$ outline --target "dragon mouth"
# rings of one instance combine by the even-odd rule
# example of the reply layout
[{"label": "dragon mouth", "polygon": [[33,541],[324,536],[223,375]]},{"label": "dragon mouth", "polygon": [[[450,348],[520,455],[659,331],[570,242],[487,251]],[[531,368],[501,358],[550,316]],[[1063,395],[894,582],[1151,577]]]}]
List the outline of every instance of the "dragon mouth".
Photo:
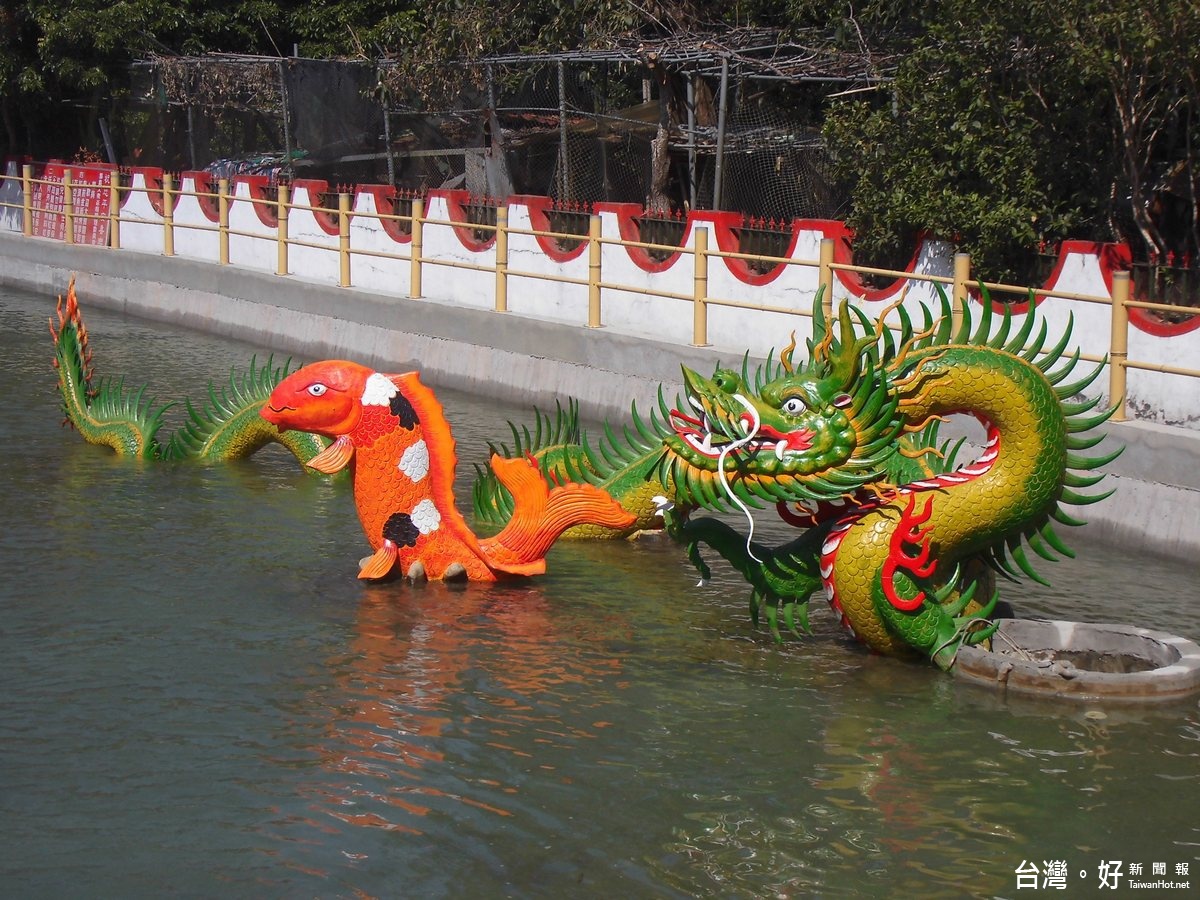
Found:
[{"label": "dragon mouth", "polygon": [[677,409],[671,410],[670,424],[678,437],[694,452],[706,458],[716,460],[724,453],[743,451],[749,456],[764,451],[772,452],[781,462],[789,455],[800,454],[812,447],[813,431],[805,429],[784,433],[765,423],[757,422],[749,407],[735,418],[730,419],[730,426],[743,434],[736,439],[715,427],[703,402],[691,394],[686,398],[697,415],[690,415]]},{"label": "dragon mouth", "polygon": [[714,460],[719,458],[724,448],[732,442],[728,437],[714,429],[708,415],[700,401],[689,395],[688,400],[698,415],[693,416],[676,409],[671,410],[670,424],[675,433],[687,446],[700,455]]}]

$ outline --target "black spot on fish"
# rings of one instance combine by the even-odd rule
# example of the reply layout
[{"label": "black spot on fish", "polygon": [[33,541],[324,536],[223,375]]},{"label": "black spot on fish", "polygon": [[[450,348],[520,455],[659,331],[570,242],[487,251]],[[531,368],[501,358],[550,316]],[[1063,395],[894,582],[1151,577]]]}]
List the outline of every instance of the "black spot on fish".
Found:
[{"label": "black spot on fish", "polygon": [[400,421],[401,426],[406,429],[410,430],[416,426],[419,420],[415,411],[411,404],[401,393],[397,393],[392,397],[389,405],[391,411]]},{"label": "black spot on fish", "polygon": [[420,536],[420,532],[407,513],[394,513],[389,517],[382,530],[383,537],[391,541],[399,547],[407,547],[415,545]]}]

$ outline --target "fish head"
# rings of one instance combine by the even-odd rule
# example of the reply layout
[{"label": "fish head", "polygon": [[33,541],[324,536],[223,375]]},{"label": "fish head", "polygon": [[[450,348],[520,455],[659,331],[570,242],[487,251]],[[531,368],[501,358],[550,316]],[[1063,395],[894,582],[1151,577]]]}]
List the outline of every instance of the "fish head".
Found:
[{"label": "fish head", "polygon": [[374,371],[357,363],[341,360],[327,360],[305,366],[283,379],[273,390],[267,402],[260,411],[261,416],[282,431],[292,430],[316,433],[335,439],[347,434],[356,427],[363,413],[362,400],[367,383]]}]

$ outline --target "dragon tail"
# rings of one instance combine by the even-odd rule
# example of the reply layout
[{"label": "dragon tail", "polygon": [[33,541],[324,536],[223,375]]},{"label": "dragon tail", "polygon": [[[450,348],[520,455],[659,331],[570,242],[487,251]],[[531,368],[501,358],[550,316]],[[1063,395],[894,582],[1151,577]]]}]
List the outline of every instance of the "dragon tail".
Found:
[{"label": "dragon tail", "polygon": [[65,417],[64,424],[71,424],[87,442],[110,447],[120,455],[154,459],[161,452],[156,435],[162,424],[162,415],[169,405],[156,405],[154,401],[144,399],[145,386],[127,394],[122,380],[102,378],[94,382],[94,371],[86,327],[82,319],[72,277],[65,298],[60,295],[56,311],[58,321],[50,320],[50,330],[55,346],[54,365],[57,371],[59,392]]},{"label": "dragon tail", "polygon": [[570,483],[550,489],[536,462],[526,457],[507,459],[495,453],[490,461],[493,472],[514,499],[512,516],[502,532],[481,542],[492,568],[515,574],[537,574],[545,570],[544,557],[553,543],[566,529],[585,523],[617,528],[626,528],[635,520],[606,491],[591,484]]}]

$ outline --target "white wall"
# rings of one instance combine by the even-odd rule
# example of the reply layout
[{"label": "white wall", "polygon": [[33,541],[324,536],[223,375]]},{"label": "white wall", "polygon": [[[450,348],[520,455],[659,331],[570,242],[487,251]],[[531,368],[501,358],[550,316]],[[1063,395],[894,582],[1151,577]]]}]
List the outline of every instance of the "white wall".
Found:
[{"label": "white wall", "polygon": [[[601,205],[602,281],[613,286],[603,291],[601,319],[605,327],[682,346],[692,343],[694,310],[691,301],[644,295],[643,291],[693,296],[694,256],[684,251],[666,265],[647,266],[644,253],[620,245],[622,215],[630,221],[627,207]],[[787,344],[793,331],[801,343],[812,332],[809,317],[819,279],[813,265],[789,265],[753,284],[736,273],[737,263],[712,255],[708,275],[709,298],[767,305],[796,312],[756,312],[708,303],[708,341],[735,363],[745,351],[760,357]],[[509,200],[508,307],[511,313],[584,326],[588,317],[588,286],[527,278],[521,272],[587,281],[588,249],[561,263],[544,251],[534,235],[528,200]],[[489,309],[495,307],[495,241],[474,250],[449,221],[456,206],[453,194],[435,191],[427,198],[422,275],[423,295],[468,307]],[[1055,297],[1055,293],[1109,296],[1112,262],[1094,246],[1069,242],[1037,308],[1048,323],[1052,341],[1073,326],[1073,343],[1086,355],[1101,357],[1109,352],[1110,306]],[[395,256],[353,255],[351,284],[383,295],[409,296],[411,243],[395,239],[384,230],[372,190],[354,193],[351,249]],[[319,193],[302,182],[293,187],[289,225],[288,276],[334,285],[339,283],[338,236],[323,228],[309,207],[319,205]],[[1127,397],[1131,417],[1200,430],[1200,380],[1129,369]],[[235,178],[229,220],[231,266],[275,273],[278,259],[277,228],[264,224],[255,210],[248,183]],[[1129,330],[1129,360],[1193,369],[1200,366],[1200,329],[1164,329],[1133,322]],[[218,236],[195,196],[195,177],[184,175],[175,213],[175,253],[218,265]],[[122,248],[157,254],[163,252],[163,220],[146,195],[148,170],[134,170],[129,197],[120,211]],[[841,223],[798,222],[790,259],[814,263],[823,237],[846,234]],[[835,278],[835,299],[850,298],[875,316],[900,297],[904,282],[865,295],[854,279]],[[914,264],[915,273],[948,277],[952,271],[953,247],[930,240],[921,246]],[[709,252],[719,251],[717,232],[731,221],[719,213],[703,213],[688,217],[682,251],[694,248],[697,228],[709,229]],[[20,207],[19,166],[10,160],[0,190],[0,201]],[[913,313],[936,294],[930,283],[912,282],[902,303]],[[0,227],[20,231],[20,210],[1,209]],[[1097,382],[1098,390],[1107,391],[1107,372]]]}]

